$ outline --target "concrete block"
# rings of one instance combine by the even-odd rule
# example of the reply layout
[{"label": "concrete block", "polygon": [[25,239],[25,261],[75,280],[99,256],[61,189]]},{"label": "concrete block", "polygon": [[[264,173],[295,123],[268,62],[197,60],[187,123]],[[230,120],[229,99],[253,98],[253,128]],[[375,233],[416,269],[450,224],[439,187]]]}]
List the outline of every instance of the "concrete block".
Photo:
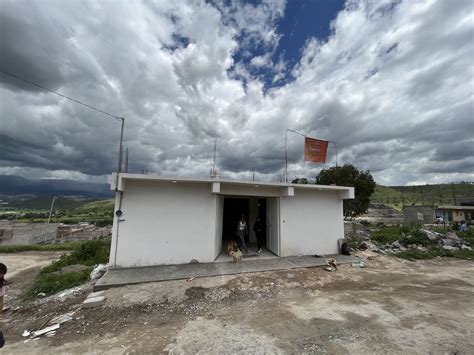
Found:
[{"label": "concrete block", "polygon": [[87,298],[93,298],[101,296],[103,296],[104,291],[96,291],[98,292],[93,292],[88,295]]},{"label": "concrete block", "polygon": [[83,303],[82,308],[91,308],[96,307],[102,305],[105,301],[105,297],[103,296],[97,296],[99,297],[87,298],[85,299]]}]

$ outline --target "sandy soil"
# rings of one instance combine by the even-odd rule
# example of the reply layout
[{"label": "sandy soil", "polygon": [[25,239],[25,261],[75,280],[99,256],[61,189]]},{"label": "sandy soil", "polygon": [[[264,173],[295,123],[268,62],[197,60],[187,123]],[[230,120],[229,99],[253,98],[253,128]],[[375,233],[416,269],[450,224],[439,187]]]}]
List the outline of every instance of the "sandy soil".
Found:
[{"label": "sandy soil", "polygon": [[[320,268],[314,268],[196,279],[190,282],[182,280],[118,288],[105,291],[107,302],[101,308],[81,310],[77,307],[91,288],[85,287],[80,295],[69,299],[44,301],[33,308],[26,307],[7,315],[6,328],[7,346],[3,351],[14,354],[37,353],[59,353],[124,354],[128,353],[211,354],[231,353],[240,354],[386,353],[393,354],[472,354],[474,347],[474,262],[450,259],[411,262],[389,257],[380,257],[368,262],[368,268],[360,269],[342,265],[337,272],[330,273]],[[34,329],[54,315],[63,313],[76,309],[75,319],[63,324],[55,337],[31,340],[25,344],[21,334],[24,329]]]},{"label": "sandy soil", "polygon": [[0,261],[5,264],[8,268],[8,272],[6,276],[7,280],[14,280],[17,275],[29,269],[37,269],[50,264],[53,261],[59,258],[59,257],[66,252],[58,251],[46,251],[42,252],[34,251],[28,251],[30,252],[12,253],[0,254]]}]

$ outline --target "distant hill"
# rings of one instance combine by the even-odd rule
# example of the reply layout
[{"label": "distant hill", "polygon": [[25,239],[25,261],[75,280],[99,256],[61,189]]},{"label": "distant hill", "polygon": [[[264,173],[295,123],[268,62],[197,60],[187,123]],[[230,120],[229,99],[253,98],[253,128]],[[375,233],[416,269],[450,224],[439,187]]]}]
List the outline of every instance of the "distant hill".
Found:
[{"label": "distant hill", "polygon": [[458,205],[474,202],[474,184],[470,183],[458,183],[454,184],[419,185],[413,186],[387,186],[377,185],[374,193],[371,197],[371,202],[380,203],[397,207],[401,207],[402,203],[402,191],[405,204],[414,204],[419,205],[423,204],[436,205]]},{"label": "distant hill", "polygon": [[[12,200],[4,207],[8,209],[31,210],[49,210],[52,202],[52,197],[41,196],[43,197],[39,197],[16,199]],[[55,200],[54,205],[54,210],[67,210],[74,209],[83,205],[88,202],[83,200],[77,200],[60,197]]]},{"label": "distant hill", "polygon": [[71,180],[55,179],[46,179],[32,180],[17,176],[7,175],[0,175],[0,194],[12,196],[15,195],[53,196],[81,196],[95,198],[104,198],[113,196],[113,194],[110,190],[110,185],[105,183],[96,183],[80,182]]}]

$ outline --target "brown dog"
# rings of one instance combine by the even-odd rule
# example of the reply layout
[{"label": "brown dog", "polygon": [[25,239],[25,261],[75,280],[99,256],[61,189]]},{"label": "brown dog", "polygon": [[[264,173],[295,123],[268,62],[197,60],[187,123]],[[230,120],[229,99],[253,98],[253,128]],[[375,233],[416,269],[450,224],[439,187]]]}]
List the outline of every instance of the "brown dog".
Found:
[{"label": "brown dog", "polygon": [[227,245],[227,252],[229,256],[233,256],[231,254],[231,252],[233,252],[237,247],[238,249],[237,244],[235,241],[229,241]]}]

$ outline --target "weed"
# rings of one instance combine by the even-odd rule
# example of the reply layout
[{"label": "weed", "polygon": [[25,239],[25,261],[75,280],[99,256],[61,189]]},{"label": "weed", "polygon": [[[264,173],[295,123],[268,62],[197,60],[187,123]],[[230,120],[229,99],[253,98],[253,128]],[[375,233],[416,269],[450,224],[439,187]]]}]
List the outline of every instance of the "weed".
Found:
[{"label": "weed", "polygon": [[[44,293],[48,295],[61,291],[65,289],[77,286],[89,280],[89,276],[93,265],[108,262],[110,247],[110,238],[103,239],[78,243],[72,253],[68,255],[64,255],[50,265],[43,268],[32,286],[23,296],[23,300],[30,300],[37,297],[39,293]],[[87,270],[79,272],[61,273],[54,273],[67,266],[77,264],[91,266]]]},{"label": "weed", "polygon": [[29,300],[33,299],[37,297],[39,293],[43,293],[47,296],[69,288],[77,286],[89,280],[89,276],[92,268],[79,272],[73,272],[62,274],[55,274],[51,273],[47,274],[40,274],[35,281],[33,285],[23,296],[23,300]]},{"label": "weed", "polygon": [[0,253],[14,253],[26,251],[61,251],[74,250],[78,248],[81,242],[65,242],[67,243],[45,244],[19,245],[0,245]]},{"label": "weed", "polygon": [[377,230],[372,231],[371,236],[371,240],[381,244],[390,244],[398,240],[402,237],[402,233],[406,234],[410,233],[410,228],[404,227],[393,226],[391,227],[384,227]]},{"label": "weed", "polygon": [[418,244],[423,246],[426,247],[431,246],[437,244],[437,242],[435,241],[430,240],[424,233],[419,230],[415,230],[410,232],[410,236],[405,236],[400,238],[399,240],[400,244],[404,245],[405,246]]}]

